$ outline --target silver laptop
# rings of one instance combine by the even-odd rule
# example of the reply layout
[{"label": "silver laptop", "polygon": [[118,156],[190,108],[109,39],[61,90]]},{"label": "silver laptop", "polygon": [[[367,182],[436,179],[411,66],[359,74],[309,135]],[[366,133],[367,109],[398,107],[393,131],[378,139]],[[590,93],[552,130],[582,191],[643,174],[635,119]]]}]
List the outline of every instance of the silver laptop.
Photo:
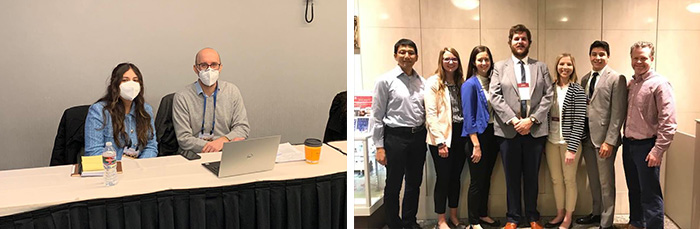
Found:
[{"label": "silver laptop", "polygon": [[273,170],[280,141],[280,135],[266,137],[252,138],[241,141],[230,142],[224,143],[222,152],[221,161],[203,163],[201,164],[220,178],[244,174]]}]

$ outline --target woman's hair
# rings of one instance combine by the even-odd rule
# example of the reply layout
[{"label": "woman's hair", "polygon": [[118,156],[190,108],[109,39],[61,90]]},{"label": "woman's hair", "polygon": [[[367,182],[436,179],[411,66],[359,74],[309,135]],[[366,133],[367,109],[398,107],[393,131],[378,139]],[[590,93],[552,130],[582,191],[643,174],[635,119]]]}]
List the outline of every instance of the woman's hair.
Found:
[{"label": "woman's hair", "polygon": [[446,79],[445,80],[446,75],[445,71],[443,67],[443,57],[445,52],[449,52],[453,54],[457,59],[457,69],[455,70],[453,78],[456,85],[460,86],[463,82],[463,70],[460,57],[458,52],[453,48],[449,47],[445,47],[440,51],[438,61],[438,69],[434,72],[438,75],[439,79],[439,92],[443,92],[445,87],[446,87],[445,83]]},{"label": "woman's hair", "polygon": [[[124,104],[120,96],[120,86],[124,74],[131,69],[138,77],[138,81],[141,90],[138,95],[133,101],[135,120],[136,118],[136,129],[139,149],[144,149],[149,139],[153,138],[153,129],[150,124],[151,117],[146,111],[144,107],[145,102],[143,97],[144,91],[142,74],[134,64],[130,63],[119,63],[113,70],[110,79],[109,85],[104,96],[96,102],[105,102],[104,110],[108,111],[112,121],[112,130],[116,146],[120,148],[125,147],[128,137],[124,125],[125,109]],[[106,119],[106,114],[103,110],[103,119]],[[101,128],[104,129],[106,125]]]},{"label": "woman's hair", "polygon": [[471,77],[477,73],[478,71],[476,65],[476,57],[479,53],[483,52],[487,52],[490,62],[490,66],[488,71],[487,72],[487,77],[490,77],[492,71],[494,67],[494,64],[492,54],[490,50],[487,46],[481,46],[481,45],[473,48],[470,55],[468,66],[467,78]]},{"label": "woman's hair", "polygon": [[569,77],[569,83],[573,82],[577,82],[578,79],[576,73],[575,60],[573,56],[569,53],[563,53],[559,55],[558,55],[556,59],[555,65],[556,79],[555,84],[558,84],[560,80],[560,75],[558,71],[558,66],[561,59],[565,57],[570,57],[570,59],[572,63],[573,70]]}]

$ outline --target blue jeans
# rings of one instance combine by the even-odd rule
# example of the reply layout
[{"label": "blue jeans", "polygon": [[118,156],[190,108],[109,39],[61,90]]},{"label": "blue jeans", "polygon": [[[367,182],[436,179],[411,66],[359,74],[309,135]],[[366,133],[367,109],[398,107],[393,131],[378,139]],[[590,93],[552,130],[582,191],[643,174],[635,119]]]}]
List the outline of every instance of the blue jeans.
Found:
[{"label": "blue jeans", "polygon": [[648,163],[645,159],[655,144],[655,138],[640,140],[633,140],[626,138],[623,141],[623,163],[629,194],[630,224],[639,228],[664,228],[664,204],[659,179],[660,167],[648,167]]}]

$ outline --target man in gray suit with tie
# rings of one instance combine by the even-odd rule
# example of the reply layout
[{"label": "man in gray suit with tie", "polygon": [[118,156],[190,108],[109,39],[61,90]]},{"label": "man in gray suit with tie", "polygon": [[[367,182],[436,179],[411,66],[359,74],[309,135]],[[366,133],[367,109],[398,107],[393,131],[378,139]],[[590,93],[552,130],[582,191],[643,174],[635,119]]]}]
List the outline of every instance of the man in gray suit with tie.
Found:
[{"label": "man in gray suit with tie", "polygon": [[553,96],[552,83],[546,64],[528,57],[531,40],[531,32],[523,25],[519,24],[512,27],[509,32],[509,45],[513,55],[508,59],[495,63],[491,78],[490,89],[492,93],[489,99],[494,109],[495,117],[494,131],[498,139],[505,173],[507,192],[507,222],[505,229],[516,229],[522,217],[521,204],[521,182],[523,193],[526,219],[533,229],[543,228],[539,223],[540,215],[537,209],[538,181],[538,175],[542,154],[548,131],[547,117]]},{"label": "man in gray suit with tie", "polygon": [[592,71],[585,75],[582,79],[582,84],[586,92],[588,104],[587,115],[587,121],[584,128],[587,133],[582,145],[582,156],[586,163],[593,203],[592,213],[576,220],[577,224],[592,224],[599,223],[601,228],[613,228],[615,197],[615,185],[614,162],[618,148],[621,144],[621,129],[625,120],[627,108],[627,90],[625,77],[607,66],[609,54],[609,43],[597,40],[592,43],[589,50],[589,55],[592,67]]}]

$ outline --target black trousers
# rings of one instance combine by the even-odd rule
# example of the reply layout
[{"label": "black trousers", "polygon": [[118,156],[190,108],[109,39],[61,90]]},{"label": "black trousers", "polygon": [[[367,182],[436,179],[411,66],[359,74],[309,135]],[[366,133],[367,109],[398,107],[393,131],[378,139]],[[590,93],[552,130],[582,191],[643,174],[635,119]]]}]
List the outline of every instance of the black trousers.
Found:
[{"label": "black trousers", "polygon": [[[386,166],[387,172],[386,185],[384,191],[384,203],[387,225],[391,228],[402,228],[403,226],[415,223],[417,214],[420,189],[422,182],[423,168],[425,161],[427,148],[425,141],[427,131],[423,128],[415,133],[409,128],[392,128],[385,125],[384,138],[384,145],[387,163]],[[403,181],[405,181],[405,187],[402,205],[402,210],[401,217],[399,217],[399,195]]]},{"label": "black trousers", "polygon": [[437,179],[434,189],[434,195],[435,213],[440,214],[444,214],[446,210],[446,202],[450,201],[448,204],[450,208],[457,208],[459,203],[460,187],[461,185],[460,178],[465,162],[466,155],[465,152],[465,138],[461,137],[462,127],[462,123],[452,123],[452,139],[450,145],[448,157],[444,158],[438,155],[438,146],[428,145],[434,162]]},{"label": "black trousers", "polygon": [[521,183],[522,186],[526,219],[530,222],[540,220],[540,215],[537,209],[538,185],[538,175],[545,142],[547,137],[534,138],[531,134],[523,135],[517,134],[514,138],[510,139],[501,138],[500,149],[504,167],[507,192],[507,221],[518,224],[522,217],[521,202]]},{"label": "black trousers", "polygon": [[490,191],[491,177],[499,150],[498,140],[494,134],[494,129],[493,124],[489,124],[482,134],[477,134],[479,141],[482,155],[481,160],[477,163],[473,163],[471,159],[473,152],[473,144],[468,136],[465,138],[467,142],[466,149],[467,155],[466,159],[469,165],[470,178],[470,182],[468,194],[468,201],[469,223],[472,224],[479,224],[479,218],[488,216],[488,199]]},{"label": "black trousers", "polygon": [[639,228],[664,228],[664,207],[663,198],[659,181],[660,167],[648,167],[648,163],[645,159],[655,144],[655,138],[640,140],[632,140],[624,137],[623,142],[623,165],[629,193],[630,224]]}]

